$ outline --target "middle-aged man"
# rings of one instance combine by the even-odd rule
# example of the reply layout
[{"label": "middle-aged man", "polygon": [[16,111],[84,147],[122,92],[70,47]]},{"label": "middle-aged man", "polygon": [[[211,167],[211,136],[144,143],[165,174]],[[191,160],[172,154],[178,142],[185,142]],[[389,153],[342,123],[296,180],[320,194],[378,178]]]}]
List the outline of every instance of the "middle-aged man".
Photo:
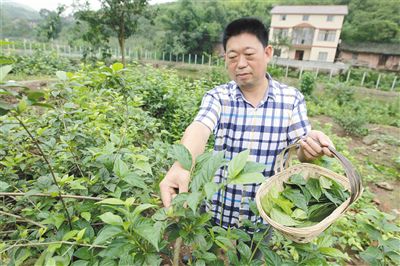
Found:
[{"label": "middle-aged man", "polygon": [[[297,152],[298,158],[302,161],[311,161],[323,155],[333,156],[327,147],[333,143],[323,132],[312,130],[308,120],[304,97],[298,90],[278,82],[266,73],[267,65],[272,56],[272,48],[268,43],[268,33],[261,21],[253,18],[241,18],[232,22],[225,28],[223,36],[223,45],[225,52],[226,67],[232,80],[209,91],[204,95],[199,112],[192,123],[187,127],[181,142],[190,152],[194,158],[203,153],[211,131],[215,136],[214,151],[224,151],[225,159],[231,159],[243,150],[250,149],[249,160],[265,164],[267,168],[264,172],[266,179],[274,174],[273,169],[276,157],[283,149],[301,137],[300,146]],[[227,185],[224,193],[218,192],[213,196],[212,205],[208,208],[213,214],[213,222],[225,228],[240,226],[242,220],[247,219],[255,223],[261,222],[261,218],[254,215],[249,208],[249,201],[254,199],[259,183],[244,185]],[[190,180],[189,172],[181,167],[180,162],[175,162],[170,169],[160,184],[161,195],[164,206],[169,207],[173,198],[178,193],[187,192]],[[226,178],[226,172],[219,168],[215,175],[215,182],[219,183]]]}]

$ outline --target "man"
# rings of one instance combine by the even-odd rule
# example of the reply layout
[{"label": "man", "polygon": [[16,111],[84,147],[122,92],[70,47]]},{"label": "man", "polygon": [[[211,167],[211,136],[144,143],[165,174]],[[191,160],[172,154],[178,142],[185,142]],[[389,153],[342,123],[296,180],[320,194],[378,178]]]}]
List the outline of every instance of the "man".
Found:
[{"label": "man", "polygon": [[[272,48],[268,43],[268,33],[261,21],[251,18],[241,18],[230,23],[226,28],[223,35],[223,44],[227,69],[232,81],[208,91],[203,98],[200,110],[193,123],[186,129],[181,142],[191,153],[194,158],[203,153],[211,131],[216,136],[214,151],[224,151],[226,159],[231,159],[243,150],[250,149],[249,159],[267,165],[264,174],[267,178],[273,174],[273,168],[276,157],[285,147],[302,137],[297,155],[301,161],[311,161],[323,155],[332,156],[327,146],[332,144],[329,138],[320,131],[312,131],[308,119],[303,95],[296,89],[289,87],[274,80],[266,73],[267,65],[272,56]],[[223,193],[219,192],[214,195],[211,208],[214,224],[221,224],[224,228],[240,226],[242,219],[248,219],[253,222],[260,222],[261,218],[255,216],[249,209],[249,201],[254,199],[259,184],[228,185]],[[190,180],[189,172],[182,168],[179,162],[175,162],[170,169],[160,184],[161,195],[164,206],[168,207],[176,193],[187,192]],[[222,179],[226,178],[226,171],[219,169],[215,176],[215,181],[219,183]]]}]

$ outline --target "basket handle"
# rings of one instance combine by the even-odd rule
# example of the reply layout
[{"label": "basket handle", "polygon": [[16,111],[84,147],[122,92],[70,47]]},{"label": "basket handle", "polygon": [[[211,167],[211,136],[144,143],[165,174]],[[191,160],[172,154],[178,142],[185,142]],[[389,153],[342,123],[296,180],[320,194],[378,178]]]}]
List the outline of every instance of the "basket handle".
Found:
[{"label": "basket handle", "polygon": [[[361,179],[359,175],[351,163],[351,162],[335,149],[331,146],[327,147],[334,156],[341,164],[350,183],[351,196],[350,197],[350,204],[354,202],[360,195],[362,191],[362,186]],[[289,145],[284,149],[281,152],[277,157],[274,168],[275,174],[277,174],[287,168],[291,166],[292,162],[293,154],[296,154],[296,151],[300,144],[299,145],[300,138],[294,144]],[[284,158],[286,153],[288,153],[287,159]]]}]

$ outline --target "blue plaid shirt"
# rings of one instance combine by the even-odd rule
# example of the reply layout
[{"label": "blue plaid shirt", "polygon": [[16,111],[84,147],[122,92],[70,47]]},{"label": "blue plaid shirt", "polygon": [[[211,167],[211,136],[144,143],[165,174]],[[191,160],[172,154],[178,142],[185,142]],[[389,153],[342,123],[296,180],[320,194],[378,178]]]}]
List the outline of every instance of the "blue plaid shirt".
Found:
[{"label": "blue plaid shirt", "polygon": [[[243,150],[250,149],[249,160],[265,164],[267,167],[263,173],[266,178],[272,176],[276,157],[285,147],[292,143],[299,137],[306,135],[311,129],[307,116],[306,106],[303,95],[296,89],[273,80],[268,73],[269,86],[268,91],[257,107],[253,107],[244,97],[237,84],[233,81],[215,88],[207,92],[203,98],[199,112],[194,120],[202,123],[208,127],[215,135],[214,151],[224,151],[225,158],[230,160]],[[224,191],[219,191],[212,197],[212,205],[207,208],[213,212],[213,219],[216,224],[221,224],[224,228],[241,226],[241,221],[248,219],[254,223],[264,221],[259,217],[254,215],[249,208],[249,201],[254,200],[256,192],[260,184],[248,184],[244,185],[228,185]],[[220,183],[226,179],[227,171],[221,167],[216,173],[215,182]],[[222,216],[222,224],[220,220]]]}]

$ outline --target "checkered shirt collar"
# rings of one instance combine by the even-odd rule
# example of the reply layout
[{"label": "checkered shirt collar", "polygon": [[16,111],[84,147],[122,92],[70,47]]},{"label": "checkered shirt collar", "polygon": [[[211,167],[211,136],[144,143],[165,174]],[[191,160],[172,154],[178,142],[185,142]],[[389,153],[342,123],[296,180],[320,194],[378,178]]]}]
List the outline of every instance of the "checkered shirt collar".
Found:
[{"label": "checkered shirt collar", "polygon": [[[275,101],[276,99],[276,93],[275,83],[274,81],[268,73],[266,73],[266,76],[269,82],[268,81],[269,86],[267,95],[265,95],[263,100],[262,100],[260,104],[262,104],[267,101],[268,97]],[[231,82],[232,86],[231,89],[234,94],[236,99],[242,98],[244,101],[245,99],[239,87],[236,83],[237,82]]]}]

